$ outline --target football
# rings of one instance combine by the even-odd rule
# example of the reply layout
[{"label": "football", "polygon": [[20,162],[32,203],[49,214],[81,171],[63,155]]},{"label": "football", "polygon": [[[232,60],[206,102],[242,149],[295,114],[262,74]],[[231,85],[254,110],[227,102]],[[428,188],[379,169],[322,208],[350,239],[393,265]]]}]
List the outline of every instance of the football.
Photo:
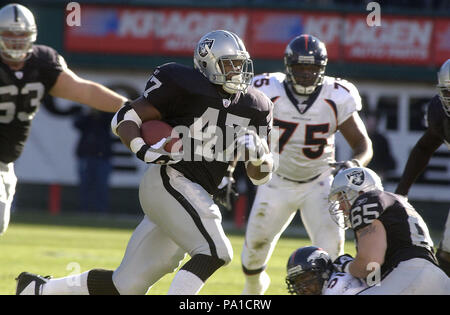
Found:
[{"label": "football", "polygon": [[[141,128],[141,136],[148,145],[152,145],[164,138],[172,136],[173,139],[165,145],[164,149],[168,152],[173,153],[182,151],[182,142],[178,134],[174,131],[172,126],[163,121],[157,120],[151,120],[142,123]],[[174,134],[171,133],[174,132]]]}]

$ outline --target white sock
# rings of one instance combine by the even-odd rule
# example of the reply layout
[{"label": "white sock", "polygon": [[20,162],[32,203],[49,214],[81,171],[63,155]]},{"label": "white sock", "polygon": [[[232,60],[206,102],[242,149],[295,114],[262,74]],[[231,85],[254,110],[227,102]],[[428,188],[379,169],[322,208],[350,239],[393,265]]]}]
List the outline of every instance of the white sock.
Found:
[{"label": "white sock", "polygon": [[203,287],[204,283],[199,277],[192,273],[188,271],[182,269],[177,272],[174,278],[168,291],[168,295],[194,295],[198,293],[201,289]]},{"label": "white sock", "polygon": [[89,271],[80,274],[61,278],[51,279],[44,285],[42,291],[42,295],[88,295],[89,293],[87,286],[87,276]]},{"label": "white sock", "polygon": [[270,278],[266,271],[261,272],[261,273],[253,275],[247,275],[245,276],[246,280],[244,289],[242,293],[244,295],[264,295],[270,284]]}]

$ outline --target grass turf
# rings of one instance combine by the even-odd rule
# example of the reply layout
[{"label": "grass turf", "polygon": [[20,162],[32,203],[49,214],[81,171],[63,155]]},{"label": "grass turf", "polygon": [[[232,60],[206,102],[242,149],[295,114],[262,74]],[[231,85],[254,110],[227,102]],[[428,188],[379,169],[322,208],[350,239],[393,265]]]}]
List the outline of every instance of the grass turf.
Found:
[{"label": "grass turf", "polygon": [[[10,295],[15,293],[15,278],[20,272],[24,271],[57,277],[62,277],[86,271],[93,268],[115,269],[119,265],[124,253],[126,246],[134,228],[139,222],[138,218],[124,220],[118,218],[75,215],[67,215],[51,216],[41,213],[13,214],[9,229],[0,239],[0,295]],[[199,294],[203,295],[240,295],[244,284],[244,277],[241,270],[240,257],[244,238],[242,231],[227,231],[234,250],[234,258],[230,264],[218,270],[208,281]],[[305,238],[282,237],[279,242],[268,265],[267,271],[273,281],[266,294],[279,295],[287,294],[286,287],[284,280],[286,273],[286,263],[289,256],[296,248],[310,244],[309,240]],[[151,288],[148,294],[155,295],[166,294],[175,272],[165,276]],[[354,254],[354,243],[350,240],[346,245],[346,252]]]}]

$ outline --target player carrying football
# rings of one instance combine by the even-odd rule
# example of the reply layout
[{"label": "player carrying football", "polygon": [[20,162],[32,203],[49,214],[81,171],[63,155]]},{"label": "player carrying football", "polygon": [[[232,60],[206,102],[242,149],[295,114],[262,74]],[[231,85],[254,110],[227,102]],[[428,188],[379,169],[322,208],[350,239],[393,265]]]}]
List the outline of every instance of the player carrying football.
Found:
[{"label": "player carrying football", "polygon": [[[184,127],[193,132],[183,136],[183,150],[192,143],[214,144],[214,151],[219,153],[227,149],[227,143],[235,143],[239,152],[246,151],[249,157],[246,163],[249,176],[256,185],[270,180],[273,161],[265,138],[271,130],[273,103],[262,93],[251,86],[253,74],[252,61],[241,39],[232,32],[220,30],[211,32],[202,37],[195,48],[194,57],[195,68],[173,63],[164,64],[156,69],[148,81],[143,95],[132,103],[120,108],[112,122],[112,129],[139,159],[151,164],[141,182],[139,192],[140,203],[145,214],[144,218],[132,235],[120,266],[115,271],[94,269],[75,276],[70,282],[65,278],[50,280],[24,272],[18,279],[17,294],[145,294],[149,288],[163,276],[175,270],[187,254],[191,257],[176,274],[169,289],[169,294],[197,294],[214,271],[232,261],[232,247],[222,228],[220,211],[212,198],[228,169],[229,161],[216,159],[199,158],[197,148],[202,152],[203,146],[192,148],[194,156],[188,155],[179,160],[161,148],[163,141],[156,145],[149,145],[141,138],[140,129],[141,123],[150,120],[162,120],[174,127]],[[221,134],[232,139],[215,139],[216,133],[205,132],[220,129]],[[67,284],[81,283],[80,287]],[[193,135],[201,135],[203,139],[199,139]],[[230,132],[237,128],[238,133]],[[255,131],[261,131],[261,137]]]}]

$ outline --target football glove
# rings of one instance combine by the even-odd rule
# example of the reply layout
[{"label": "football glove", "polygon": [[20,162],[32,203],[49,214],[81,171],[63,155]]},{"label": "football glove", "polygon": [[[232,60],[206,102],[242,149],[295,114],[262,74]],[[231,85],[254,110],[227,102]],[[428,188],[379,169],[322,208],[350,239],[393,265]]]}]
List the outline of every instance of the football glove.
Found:
[{"label": "football glove", "polygon": [[146,144],[142,138],[138,137],[131,141],[130,145],[130,149],[135,153],[138,158],[147,163],[159,164],[162,165],[178,163],[182,158],[183,153],[181,152],[173,153],[167,152],[164,148],[166,144],[172,140],[172,137],[163,138],[159,141],[151,146]]},{"label": "football glove", "polygon": [[238,157],[242,156],[243,153],[245,157],[244,160],[249,161],[256,166],[260,165],[264,162],[265,154],[268,153],[268,147],[265,141],[261,139],[255,131],[250,129],[242,128],[237,137],[235,141]]},{"label": "football glove", "polygon": [[335,169],[331,172],[333,176],[337,175],[340,171],[350,168],[359,167],[361,166],[360,162],[356,159],[352,159],[352,160],[343,161],[331,163],[329,163],[329,166],[333,167]]},{"label": "football glove", "polygon": [[352,255],[346,254],[339,256],[334,260],[333,265],[336,271],[339,272],[348,272],[348,269],[347,271],[345,270],[349,263],[355,259],[351,256]]},{"label": "football glove", "polygon": [[231,211],[234,203],[239,195],[236,188],[236,182],[232,176],[227,176],[223,178],[221,184],[217,187],[219,188],[218,192],[214,196],[214,202],[229,211]]}]

